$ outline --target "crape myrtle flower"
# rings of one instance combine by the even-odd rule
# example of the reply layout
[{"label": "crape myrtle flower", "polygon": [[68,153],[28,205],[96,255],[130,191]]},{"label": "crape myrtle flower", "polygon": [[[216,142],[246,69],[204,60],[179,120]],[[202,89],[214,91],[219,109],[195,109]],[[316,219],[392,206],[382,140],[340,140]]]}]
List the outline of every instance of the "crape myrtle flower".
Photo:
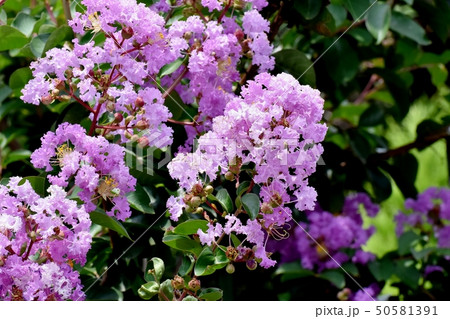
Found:
[{"label": "crape myrtle flower", "polygon": [[89,230],[91,223],[89,216],[83,206],[78,206],[76,202],[66,198],[67,194],[60,186],[53,185],[48,188],[49,196],[42,198],[36,194],[28,181],[22,182],[20,177],[13,177],[6,186],[0,185],[0,300],[74,300],[85,299],[78,272],[73,269],[74,263],[84,265],[91,242],[91,237]]},{"label": "crape myrtle flower", "polygon": [[122,146],[110,143],[103,137],[93,137],[86,135],[85,129],[77,124],[62,123],[55,131],[46,133],[42,138],[42,146],[31,154],[31,162],[37,168],[43,168],[48,172],[53,171],[54,167],[59,167],[59,172],[55,175],[49,175],[48,179],[53,184],[66,188],[74,177],[74,184],[82,190],[77,194],[84,203],[85,210],[89,212],[95,210],[96,206],[93,202],[100,198],[112,203],[112,208],[106,212],[109,216],[114,216],[120,220],[126,219],[131,213],[126,194],[134,190],[136,179],[129,174],[129,170],[124,161],[125,151]]},{"label": "crape myrtle flower", "polygon": [[369,217],[373,217],[378,213],[379,209],[378,205],[372,203],[368,195],[361,193],[350,195],[346,197],[341,214],[336,215],[323,210],[317,205],[315,209],[310,211],[306,211],[307,221],[300,223],[300,227],[296,227],[293,235],[288,240],[277,243],[274,247],[279,247],[282,262],[287,262],[300,259],[303,267],[307,269],[313,269],[320,272],[325,269],[338,268],[340,264],[347,262],[366,264],[370,261],[374,260],[375,256],[371,253],[364,251],[363,248],[374,231],[373,226],[367,229],[363,228],[363,221],[361,215],[361,210],[363,206]]},{"label": "crape myrtle flower", "polygon": [[[265,247],[268,237],[277,234],[277,229],[291,220],[291,210],[286,205],[293,201],[298,210],[313,209],[317,194],[314,189],[308,185],[308,178],[315,170],[316,165],[323,148],[319,143],[323,140],[326,132],[326,126],[320,123],[323,111],[323,100],[317,90],[301,85],[290,75],[284,73],[276,76],[262,73],[242,88],[241,96],[233,99],[226,105],[223,116],[214,117],[212,129],[198,138],[196,150],[190,153],[180,153],[167,165],[172,178],[177,179],[180,186],[189,197],[198,185],[203,186],[203,176],[207,177],[208,181],[212,183],[221,175],[238,181],[243,163],[254,163],[252,182],[260,184],[261,218],[249,220],[232,231],[245,236],[248,243],[254,244],[253,253],[263,267],[271,267],[276,263],[270,259]],[[172,197],[167,204],[173,220],[177,220],[182,213],[190,209],[190,201]],[[213,244],[222,231],[221,224],[210,225],[207,233],[199,232],[201,243],[208,245]]]},{"label": "crape myrtle flower", "polygon": [[422,193],[418,195],[416,199],[408,198],[405,202],[405,212],[400,211],[395,217],[397,224],[396,232],[399,237],[404,231],[411,230],[422,232],[429,232],[428,228],[431,226],[431,231],[437,239],[438,243],[438,247],[445,248],[450,248],[450,189],[446,188],[442,188],[430,187]]},{"label": "crape myrtle flower", "polygon": [[[240,80],[238,65],[244,57],[251,59],[251,63],[259,66],[260,72],[273,69],[272,47],[267,38],[268,22],[256,11],[267,5],[267,1],[250,1],[254,9],[245,13],[243,18],[244,32],[234,16],[228,18],[223,14],[209,21],[196,15],[167,24],[159,12],[168,10],[168,3],[162,0],[149,8],[133,0],[113,0],[106,3],[93,0],[82,0],[87,10],[83,13],[76,12],[69,24],[76,34],[83,35],[87,32],[104,33],[106,37],[102,46],[95,45],[94,41],[82,43],[76,39],[62,48],[55,48],[46,52],[46,56],[31,64],[33,77],[21,92],[23,101],[37,105],[41,102],[47,105],[56,100],[63,101],[74,99],[88,110],[94,127],[109,139],[119,134],[122,143],[139,139],[140,146],[154,146],[160,148],[171,145],[173,130],[165,124],[173,116],[163,102],[172,90],[176,90],[185,103],[198,106],[197,132],[207,131],[212,123],[212,118],[223,113],[226,104],[234,97],[233,85]],[[161,78],[159,84],[156,78],[163,67],[178,60],[184,61],[176,71]],[[230,4],[222,1],[202,1],[203,5],[212,10],[226,10]],[[167,92],[161,93],[161,85],[167,88]],[[192,5],[186,2],[176,5]]]}]

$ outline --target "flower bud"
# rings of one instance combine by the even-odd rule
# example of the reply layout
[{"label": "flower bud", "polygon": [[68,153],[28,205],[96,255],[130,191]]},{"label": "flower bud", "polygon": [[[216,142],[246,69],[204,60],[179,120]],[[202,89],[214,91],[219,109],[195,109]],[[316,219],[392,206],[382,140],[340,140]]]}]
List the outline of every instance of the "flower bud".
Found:
[{"label": "flower bud", "polygon": [[145,104],[144,99],[143,101],[142,97],[137,97],[135,101],[135,103],[136,107],[140,108],[144,106]]},{"label": "flower bud", "polygon": [[126,26],[122,29],[121,34],[123,39],[128,39],[132,37],[134,33],[133,29],[131,27],[127,26]]},{"label": "flower bud", "polygon": [[227,172],[226,172],[224,177],[225,177],[226,180],[233,181],[235,179],[235,175],[230,171],[229,171]]},{"label": "flower bud", "polygon": [[55,97],[59,95],[60,91],[60,90],[55,88],[54,90],[53,88],[51,95]]},{"label": "flower bud", "polygon": [[114,115],[114,123],[119,123],[123,120],[123,116],[122,113],[118,112],[117,111]]},{"label": "flower bud", "polygon": [[214,190],[214,188],[210,185],[208,185],[204,188],[204,192],[208,195],[212,194]]},{"label": "flower bud", "polygon": [[195,292],[199,290],[201,288],[201,284],[199,280],[195,278],[193,278],[193,279],[189,281],[188,286],[190,290]]},{"label": "flower bud", "polygon": [[136,134],[133,134],[130,139],[133,143],[134,142],[138,140],[139,138],[140,137]]},{"label": "flower bud", "polygon": [[144,137],[139,138],[137,141],[137,142],[139,145],[139,146],[143,148],[149,145],[149,140],[148,138],[144,136]]},{"label": "flower bud", "polygon": [[235,266],[231,263],[229,263],[226,267],[226,272],[229,274],[233,274],[235,271]]},{"label": "flower bud", "polygon": [[148,128],[149,126],[149,125],[146,121],[142,120],[140,120],[136,123],[135,127],[140,130],[144,130]]},{"label": "flower bud", "polygon": [[41,98],[41,102],[45,105],[51,105],[49,104],[53,103],[54,99],[51,95],[46,95],[42,97]]},{"label": "flower bud", "polygon": [[192,187],[192,191],[191,192],[195,195],[200,195],[203,191],[203,186],[200,184],[196,184]]},{"label": "flower bud", "polygon": [[337,297],[340,301],[346,301],[348,300],[350,295],[351,295],[351,290],[348,288],[344,288],[344,289],[338,292]]},{"label": "flower bud", "polygon": [[194,196],[194,198],[193,196],[189,202],[189,206],[194,207],[194,208],[199,206],[202,202],[200,197],[196,196]]},{"label": "flower bud", "polygon": [[192,38],[193,33],[189,31],[190,32],[185,32],[183,36],[184,39],[188,41]]},{"label": "flower bud", "polygon": [[202,214],[204,211],[205,210],[201,207],[198,207],[195,211],[196,214]]},{"label": "flower bud", "polygon": [[28,236],[31,240],[32,242],[36,241],[36,236],[37,236],[35,231],[31,231],[28,235]]},{"label": "flower bud", "polygon": [[126,130],[124,134],[125,138],[130,139],[131,139],[132,135],[130,132],[127,131]]},{"label": "flower bud", "polygon": [[172,287],[177,290],[179,290],[183,289],[185,285],[185,281],[184,280],[181,276],[178,275],[177,274],[171,282]]},{"label": "flower bud", "polygon": [[257,267],[257,262],[253,259],[249,259],[248,261],[247,259],[246,265],[249,270],[255,270]]},{"label": "flower bud", "polygon": [[233,8],[237,10],[242,10],[244,8],[245,4],[243,0],[234,0],[233,3]]},{"label": "flower bud", "polygon": [[58,100],[62,102],[67,102],[71,100],[71,96],[69,95],[60,95],[62,96],[58,96]]},{"label": "flower bud", "polygon": [[125,125],[128,125],[131,121],[135,119],[135,117],[131,115],[129,117],[128,115],[125,119]]},{"label": "flower bud", "polygon": [[106,109],[110,112],[114,112],[115,110],[115,103],[111,101],[108,101],[106,104]]},{"label": "flower bud", "polygon": [[237,29],[234,34],[238,41],[242,41],[243,40],[245,36],[244,32],[240,29]]}]

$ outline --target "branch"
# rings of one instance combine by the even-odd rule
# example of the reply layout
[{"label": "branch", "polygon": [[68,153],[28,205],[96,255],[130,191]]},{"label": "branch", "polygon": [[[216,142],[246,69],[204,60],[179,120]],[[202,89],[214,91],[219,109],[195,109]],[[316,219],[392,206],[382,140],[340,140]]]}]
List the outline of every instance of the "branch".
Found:
[{"label": "branch", "polygon": [[424,137],[418,138],[415,141],[400,147],[385,152],[372,155],[369,159],[369,161],[374,162],[386,160],[393,157],[404,154],[408,152],[413,149],[422,149],[432,144],[441,139],[450,137],[450,125],[448,125],[439,130],[432,133]]},{"label": "branch", "polygon": [[67,21],[72,20],[71,12],[70,8],[70,4],[69,0],[62,0],[62,4],[64,11],[65,16]]}]

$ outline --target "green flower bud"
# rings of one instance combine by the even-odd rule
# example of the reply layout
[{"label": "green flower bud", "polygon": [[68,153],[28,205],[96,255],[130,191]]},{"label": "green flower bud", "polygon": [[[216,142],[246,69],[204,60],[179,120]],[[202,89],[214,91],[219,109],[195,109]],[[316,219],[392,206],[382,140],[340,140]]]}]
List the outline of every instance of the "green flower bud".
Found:
[{"label": "green flower bud", "polygon": [[231,263],[229,263],[226,267],[226,272],[229,274],[233,274],[235,271],[235,266]]},{"label": "green flower bud", "polygon": [[199,206],[202,202],[200,197],[196,196],[195,196],[193,197],[192,197],[189,203],[190,206],[194,208]]},{"label": "green flower bud", "polygon": [[235,175],[230,171],[229,171],[227,172],[226,172],[224,177],[225,177],[226,180],[233,181],[235,179]]},{"label": "green flower bud", "polygon": [[208,195],[212,194],[214,190],[214,188],[210,185],[208,185],[204,188],[204,192]]}]

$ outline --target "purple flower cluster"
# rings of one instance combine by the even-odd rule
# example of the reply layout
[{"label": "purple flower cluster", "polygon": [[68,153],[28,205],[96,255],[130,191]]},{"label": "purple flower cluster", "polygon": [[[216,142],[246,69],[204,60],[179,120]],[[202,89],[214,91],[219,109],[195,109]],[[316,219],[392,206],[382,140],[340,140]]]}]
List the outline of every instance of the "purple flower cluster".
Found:
[{"label": "purple flower cluster", "polygon": [[43,198],[36,194],[28,181],[22,182],[20,177],[13,177],[6,186],[0,184],[0,300],[79,300],[84,298],[78,272],[73,269],[73,264],[77,263],[83,265],[86,261],[86,254],[90,247],[91,237],[89,230],[91,223],[88,213],[73,200],[66,199],[66,193],[61,187],[54,185],[49,187],[47,197]]},{"label": "purple flower cluster", "polygon": [[[323,150],[319,143],[323,140],[326,132],[326,126],[320,123],[323,111],[323,100],[317,90],[301,85],[291,76],[287,74],[272,76],[263,72],[242,89],[241,97],[234,98],[225,107],[224,115],[214,118],[212,130],[199,137],[197,149],[191,153],[179,153],[168,166],[171,176],[179,181],[179,185],[189,194],[196,185],[203,184],[201,176],[205,174],[210,182],[214,182],[223,173],[227,179],[234,179],[238,188],[242,164],[254,163],[255,167],[252,171],[252,182],[261,185],[260,196],[262,200],[261,210],[262,218],[248,222],[245,226],[237,227],[236,234],[247,234],[247,240],[256,245],[256,256],[262,260],[261,266],[272,266],[274,262],[268,259],[264,249],[266,236],[275,228],[280,227],[291,219],[291,211],[285,204],[294,201],[298,210],[313,209],[316,197],[316,191],[308,185],[308,178],[315,170],[318,159]],[[177,220],[186,204],[182,198],[171,197],[167,204],[173,220]],[[200,234],[203,244],[210,244],[221,231],[220,227],[217,223],[207,234]]]},{"label": "purple flower cluster", "polygon": [[421,231],[426,229],[427,225],[431,225],[435,236],[438,241],[438,246],[444,248],[450,248],[450,189],[446,188],[442,188],[430,187],[422,193],[418,195],[417,199],[406,199],[405,204],[405,209],[410,212],[408,213],[399,212],[395,217],[397,224],[396,232],[399,237],[405,230],[414,229]]},{"label": "purple flower cluster", "polygon": [[66,188],[74,177],[74,185],[81,189],[77,196],[85,202],[84,207],[88,213],[96,209],[94,202],[101,198],[106,202],[112,202],[112,208],[106,213],[111,216],[116,216],[118,220],[123,220],[130,216],[131,211],[125,194],[134,190],[136,180],[129,174],[129,170],[124,161],[125,149],[119,145],[109,143],[105,138],[87,136],[85,130],[78,124],[72,125],[68,123],[63,123],[53,132],[46,133],[42,138],[42,146],[31,155],[31,163],[38,168],[43,168],[50,173],[56,165],[60,170],[57,175],[49,175],[48,179],[53,184]]},{"label": "purple flower cluster", "polygon": [[[304,268],[311,269],[317,269],[319,272],[325,269],[337,268],[341,264],[348,261],[355,263],[365,264],[375,258],[373,254],[364,251],[362,247],[374,232],[374,228],[364,229],[361,214],[361,207],[363,206],[369,217],[373,217],[378,213],[379,207],[371,202],[370,198],[366,194],[358,193],[347,197],[344,204],[341,214],[336,215],[318,208],[312,211],[307,212],[307,222],[300,223],[301,227],[297,227],[294,234],[287,242],[289,249],[281,249],[282,260],[287,261],[293,260],[299,258]],[[350,255],[349,250],[354,251]]]},{"label": "purple flower cluster", "polygon": [[[245,12],[243,19],[243,31],[235,17],[231,18],[221,14],[216,22],[194,14],[185,20],[175,21],[168,26],[157,10],[168,11],[162,2],[150,8],[132,1],[109,0],[107,4],[94,0],[82,0],[87,9],[85,13],[75,13],[73,20],[69,22],[75,33],[82,35],[88,31],[105,33],[106,38],[102,46],[96,46],[93,41],[81,45],[77,39],[73,39],[73,50],[66,47],[49,50],[44,58],[32,63],[33,79],[24,87],[22,99],[26,102],[38,105],[40,103],[49,104],[56,100],[65,101],[73,98],[91,112],[90,117],[96,127],[106,130],[108,136],[119,134],[122,142],[139,140],[140,145],[162,147],[171,145],[173,130],[165,124],[172,116],[164,102],[171,90],[176,90],[186,104],[197,104],[200,116],[197,122],[197,132],[206,129],[215,115],[222,115],[226,103],[232,99],[233,83],[239,82],[238,64],[243,57],[250,57],[253,64],[259,66],[260,71],[271,70],[275,60],[270,56],[272,49],[267,37],[268,23],[256,10]],[[174,73],[158,78],[162,68],[178,59],[185,60]],[[225,1],[201,1],[203,5],[212,11],[230,8]],[[267,1],[250,1],[257,10],[267,5]],[[159,81],[169,92],[161,93]],[[187,8],[195,9],[187,3]]]}]

